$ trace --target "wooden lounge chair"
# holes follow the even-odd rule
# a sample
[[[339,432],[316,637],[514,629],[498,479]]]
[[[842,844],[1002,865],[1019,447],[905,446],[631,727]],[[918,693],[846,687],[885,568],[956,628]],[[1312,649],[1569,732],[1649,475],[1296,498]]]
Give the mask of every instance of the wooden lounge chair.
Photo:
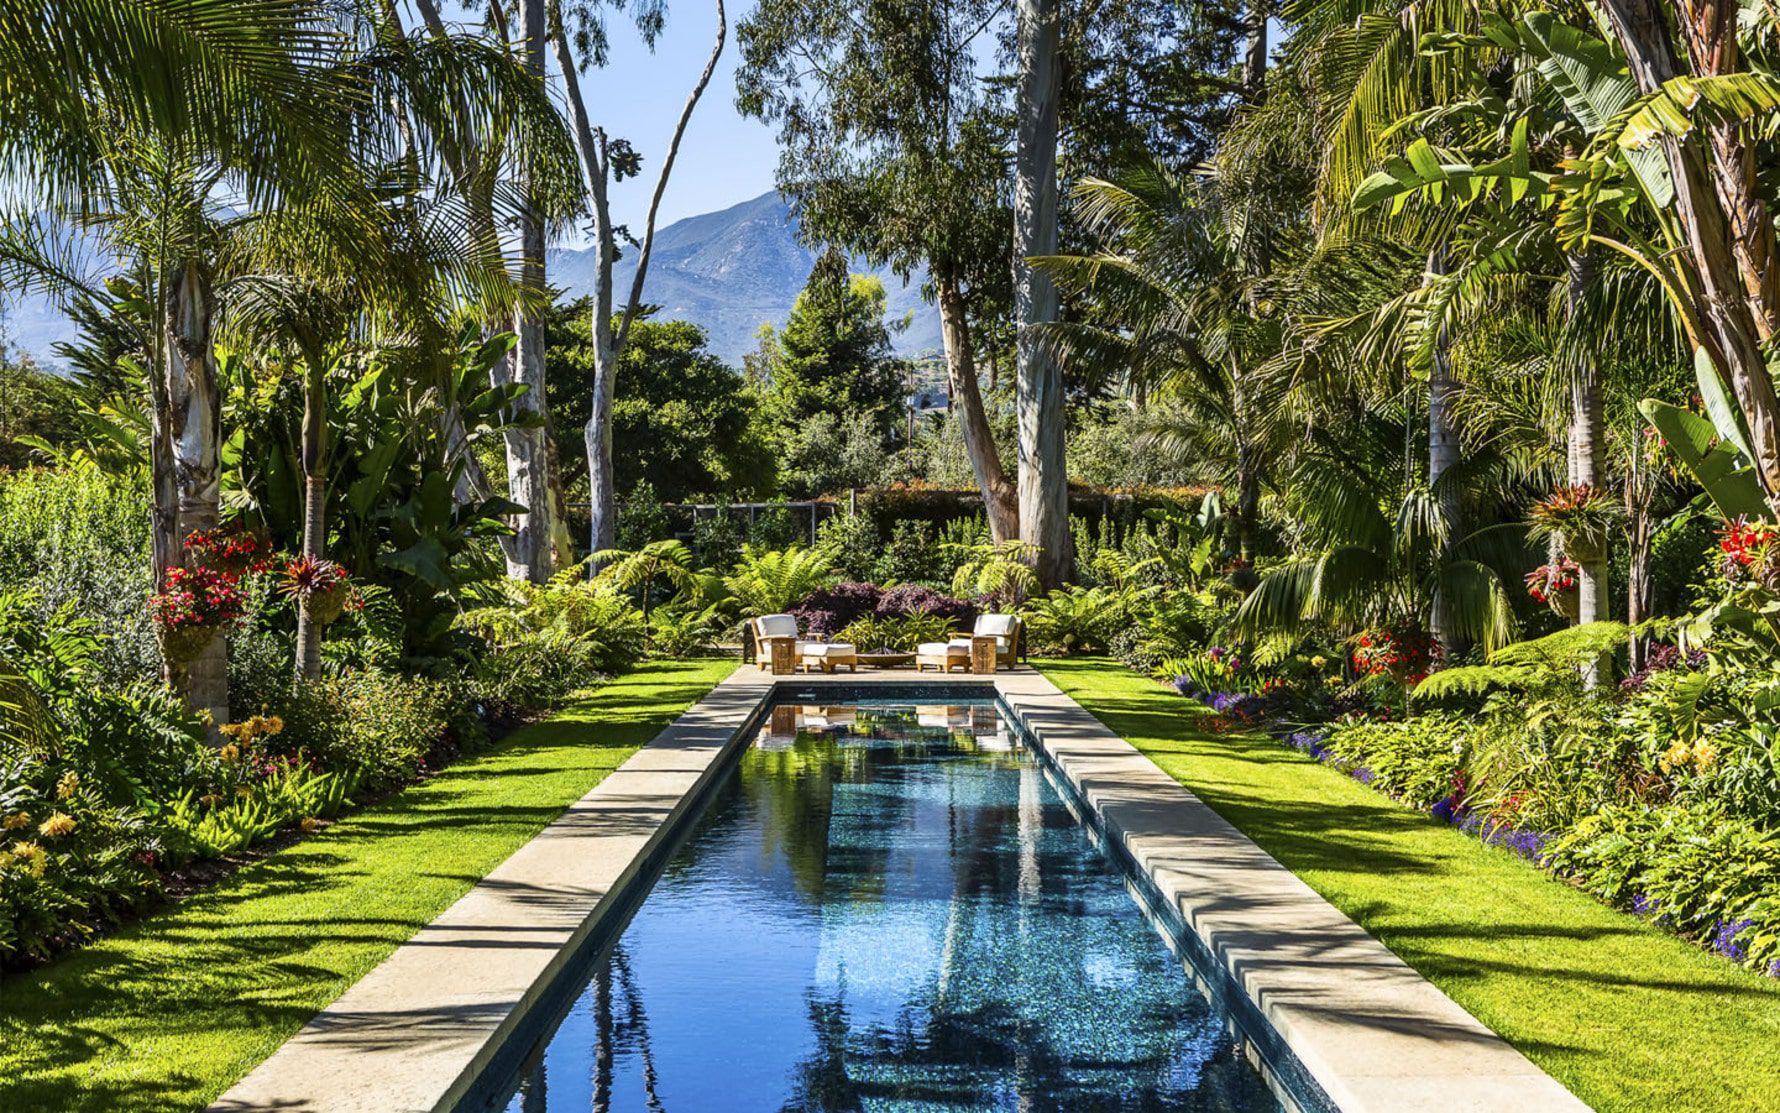
[[[818,668],[827,673],[844,664],[852,672],[857,669],[857,652],[852,644],[806,639],[800,636],[796,618],[786,613],[755,617],[750,622],[754,644],[755,661],[758,667],[769,670],[772,665],[772,647],[775,642],[786,641],[791,642],[794,667]]]
[[[956,642],[935,642],[923,643],[917,647],[915,657],[916,671],[921,672],[930,666],[942,672],[948,672],[955,667],[968,671],[970,666],[970,643],[966,638],[961,649]]]
[[[952,638],[949,645],[961,649],[968,663],[973,637],[996,637],[996,668],[1010,668],[1014,666],[1024,622],[1017,614],[984,614],[977,618],[972,635]]]

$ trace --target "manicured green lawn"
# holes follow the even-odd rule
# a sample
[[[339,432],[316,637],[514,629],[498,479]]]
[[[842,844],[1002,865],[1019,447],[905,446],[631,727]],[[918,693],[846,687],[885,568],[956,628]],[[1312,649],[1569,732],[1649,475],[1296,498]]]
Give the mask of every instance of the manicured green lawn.
[[[1505,851],[1489,848],[1269,739],[1207,734],[1196,705],[1110,661],[1044,661],[1040,667],[1056,684],[1485,1023],[1597,1109],[1648,1113],[1780,1109],[1780,982],[1750,974],[1562,884]]]
[[[203,1107],[585,792],[735,667],[729,660],[650,664],[594,692],[552,720],[521,730],[495,748],[251,866],[220,885],[39,972],[0,983],[0,1111],[185,1110]]]

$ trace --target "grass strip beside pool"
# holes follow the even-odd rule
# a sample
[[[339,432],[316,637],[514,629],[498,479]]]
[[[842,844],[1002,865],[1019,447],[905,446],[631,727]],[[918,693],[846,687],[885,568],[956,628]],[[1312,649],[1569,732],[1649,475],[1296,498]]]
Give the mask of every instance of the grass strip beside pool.
[[[1595,1108],[1603,1111],[1780,1110],[1780,982],[1754,975],[1553,879],[1506,851],[1492,848],[1265,737],[1212,734],[1204,725],[1206,710],[1112,661],[1076,659],[1040,664],[1051,680],[1464,1007]]]
[[[614,769],[736,667],[731,660],[648,664],[589,694],[552,719],[520,730],[494,748],[248,867],[212,889],[34,973],[0,983],[0,1110],[190,1110],[207,1104]]]

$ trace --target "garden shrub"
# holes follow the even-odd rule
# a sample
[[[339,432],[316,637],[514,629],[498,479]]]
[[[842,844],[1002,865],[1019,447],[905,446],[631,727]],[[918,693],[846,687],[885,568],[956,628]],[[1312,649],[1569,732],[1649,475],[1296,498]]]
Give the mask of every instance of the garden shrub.
[[[1113,588],[1069,586],[1057,589],[1027,604],[1026,613],[1029,644],[1040,654],[1067,654],[1103,648],[1117,631],[1130,624],[1134,600],[1130,593]]]
[[[885,589],[875,606],[875,613],[882,618],[925,616],[932,616],[949,620],[959,628],[969,630],[978,615],[978,607],[973,603],[919,584],[903,584]]]
[[[284,755],[306,754],[324,768],[355,773],[368,791],[382,791],[411,780],[441,756],[484,738],[481,723],[467,707],[465,688],[459,683],[363,669],[296,686],[283,709],[284,729],[277,742]]]
[[[1452,795],[1461,783],[1467,724],[1453,716],[1429,715],[1398,722],[1361,721],[1337,726],[1330,731],[1324,746],[1334,761],[1368,783],[1416,807],[1427,808]]]
[[[488,721],[499,725],[514,722],[538,710],[554,705],[577,691],[597,683],[605,674],[598,666],[599,653],[579,640],[531,637],[487,653],[475,664],[470,689]]]
[[[153,900],[161,882],[155,868],[161,845],[143,814],[135,808],[110,804],[69,765],[30,755],[15,755],[0,764],[0,967],[13,967],[83,941],[102,926]]]
[[[797,618],[800,630],[812,638],[829,638],[862,617],[876,613],[884,592],[876,584],[855,581],[841,583],[812,592],[785,612]]]
[[[34,614],[42,621],[69,605],[107,638],[96,660],[95,683],[118,686],[159,678],[161,658],[142,604],[152,590],[146,484],[139,477],[107,475],[92,467],[0,472],[0,591],[30,589]]]
[[[849,581],[867,580],[873,577],[883,544],[876,524],[869,512],[856,514],[838,513],[822,520],[818,528],[818,545],[830,554],[834,572]]]

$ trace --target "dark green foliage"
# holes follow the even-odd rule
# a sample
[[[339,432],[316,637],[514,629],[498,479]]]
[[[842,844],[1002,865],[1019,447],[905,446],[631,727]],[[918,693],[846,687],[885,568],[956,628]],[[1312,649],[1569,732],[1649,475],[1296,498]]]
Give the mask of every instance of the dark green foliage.
[[[646,479],[638,482],[621,505],[616,530],[616,547],[625,550],[637,550],[652,542],[670,537],[670,526],[667,513],[653,485]]]
[[[142,603],[151,590],[146,483],[133,476],[108,476],[92,468],[59,468],[0,474],[0,590],[29,591],[30,606],[41,622],[69,605],[109,635],[97,651],[95,682],[120,686],[159,678],[160,658]]]
[[[42,370],[30,361],[11,362],[0,348],[0,468],[20,468],[32,462],[36,451],[23,438],[58,447],[78,439],[76,390],[68,381]]]
[[[466,689],[458,683],[369,671],[354,671],[295,688],[284,706],[285,731],[276,739],[281,753],[304,753],[326,768],[353,772],[367,791],[377,792],[408,782],[430,764],[486,737],[481,720],[469,709]]]
[[[769,442],[774,431],[759,418],[760,402],[739,374],[706,349],[706,331],[688,321],[647,319],[647,310],[632,326],[616,372],[613,418],[615,485],[621,493],[647,481],[664,503],[708,500],[719,494],[741,499],[770,493],[776,482],[775,460]],[[585,454],[568,449],[579,446],[589,412],[594,370],[591,345],[590,298],[557,303],[548,319],[547,392],[565,486],[585,488]]]
[[[777,505],[756,512],[754,519],[750,524],[747,537],[747,543],[761,549],[780,549],[801,541],[808,542],[807,515],[795,517],[787,506]]]
[[[1335,728],[1328,736],[1327,746],[1337,763],[1351,771],[1364,770],[1367,783],[1418,808],[1427,808],[1455,793],[1464,763],[1465,723],[1454,717],[1429,715],[1401,722],[1359,722]]]

